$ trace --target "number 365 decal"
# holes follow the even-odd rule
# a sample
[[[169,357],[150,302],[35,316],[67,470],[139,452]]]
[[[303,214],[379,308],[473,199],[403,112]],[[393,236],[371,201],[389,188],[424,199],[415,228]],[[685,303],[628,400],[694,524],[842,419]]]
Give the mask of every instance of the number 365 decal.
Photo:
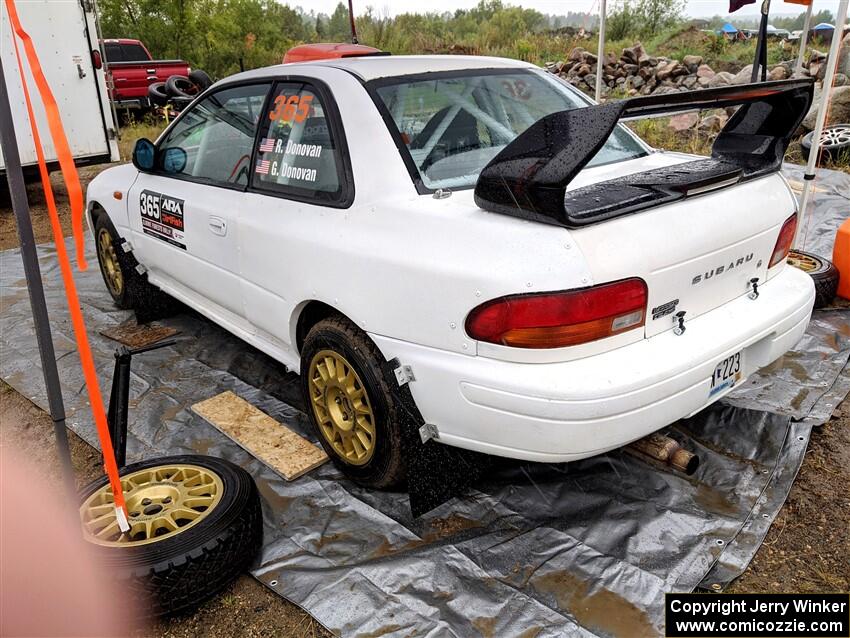
[[[273,121],[289,122],[293,121],[297,123],[303,122],[308,116],[310,111],[312,101],[314,97],[311,93],[303,96],[295,95],[286,96],[282,95],[277,96],[274,101],[274,106],[268,117]]]

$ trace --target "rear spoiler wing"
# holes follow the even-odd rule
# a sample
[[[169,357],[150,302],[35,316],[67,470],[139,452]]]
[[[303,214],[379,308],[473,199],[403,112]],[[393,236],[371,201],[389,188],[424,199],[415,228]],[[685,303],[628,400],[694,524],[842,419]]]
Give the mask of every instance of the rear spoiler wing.
[[[483,168],[475,188],[475,203],[483,209],[569,228],[578,228],[681,199],[726,187],[779,170],[790,139],[809,110],[813,97],[814,79],[794,79],[659,95],[650,95],[553,113],[538,121],[510,143]],[[715,139],[710,157],[652,170],[567,191],[567,186],[603,146],[620,120],[670,114],[682,111],[740,106]]]

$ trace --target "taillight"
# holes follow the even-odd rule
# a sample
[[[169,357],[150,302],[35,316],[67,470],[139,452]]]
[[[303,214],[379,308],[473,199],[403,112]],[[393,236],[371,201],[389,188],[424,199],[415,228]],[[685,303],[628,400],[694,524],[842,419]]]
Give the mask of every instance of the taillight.
[[[513,295],[491,300],[473,309],[466,321],[466,331],[472,339],[519,348],[556,348],[589,342],[643,326],[645,322],[647,291],[646,283],[638,277],[582,289],[554,292]]]
[[[796,230],[797,222],[797,213],[793,213],[784,223],[781,229],[772,254],[768,267],[770,268],[784,260],[787,256],[791,248]]]
[[[96,50],[92,50],[91,54],[93,67],[98,70],[102,68],[102,57],[100,51]]]

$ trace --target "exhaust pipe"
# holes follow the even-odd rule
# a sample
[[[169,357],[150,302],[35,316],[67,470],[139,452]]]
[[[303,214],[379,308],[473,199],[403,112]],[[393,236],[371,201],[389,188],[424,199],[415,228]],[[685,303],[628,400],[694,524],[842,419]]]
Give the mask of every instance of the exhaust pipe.
[[[700,461],[698,456],[686,450],[674,439],[659,433],[653,433],[624,447],[625,451],[637,457],[648,458],[669,466],[691,476],[699,466]]]

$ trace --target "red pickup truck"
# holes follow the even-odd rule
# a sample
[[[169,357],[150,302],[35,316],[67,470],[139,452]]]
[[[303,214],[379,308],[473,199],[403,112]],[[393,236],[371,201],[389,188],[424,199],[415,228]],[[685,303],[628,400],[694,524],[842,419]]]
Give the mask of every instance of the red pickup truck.
[[[104,39],[102,45],[106,60],[107,76],[110,98],[118,109],[148,109],[151,105],[147,88],[155,82],[166,82],[171,75],[188,76],[191,70],[187,62],[182,60],[153,60],[151,54],[139,40],[129,39]]]

